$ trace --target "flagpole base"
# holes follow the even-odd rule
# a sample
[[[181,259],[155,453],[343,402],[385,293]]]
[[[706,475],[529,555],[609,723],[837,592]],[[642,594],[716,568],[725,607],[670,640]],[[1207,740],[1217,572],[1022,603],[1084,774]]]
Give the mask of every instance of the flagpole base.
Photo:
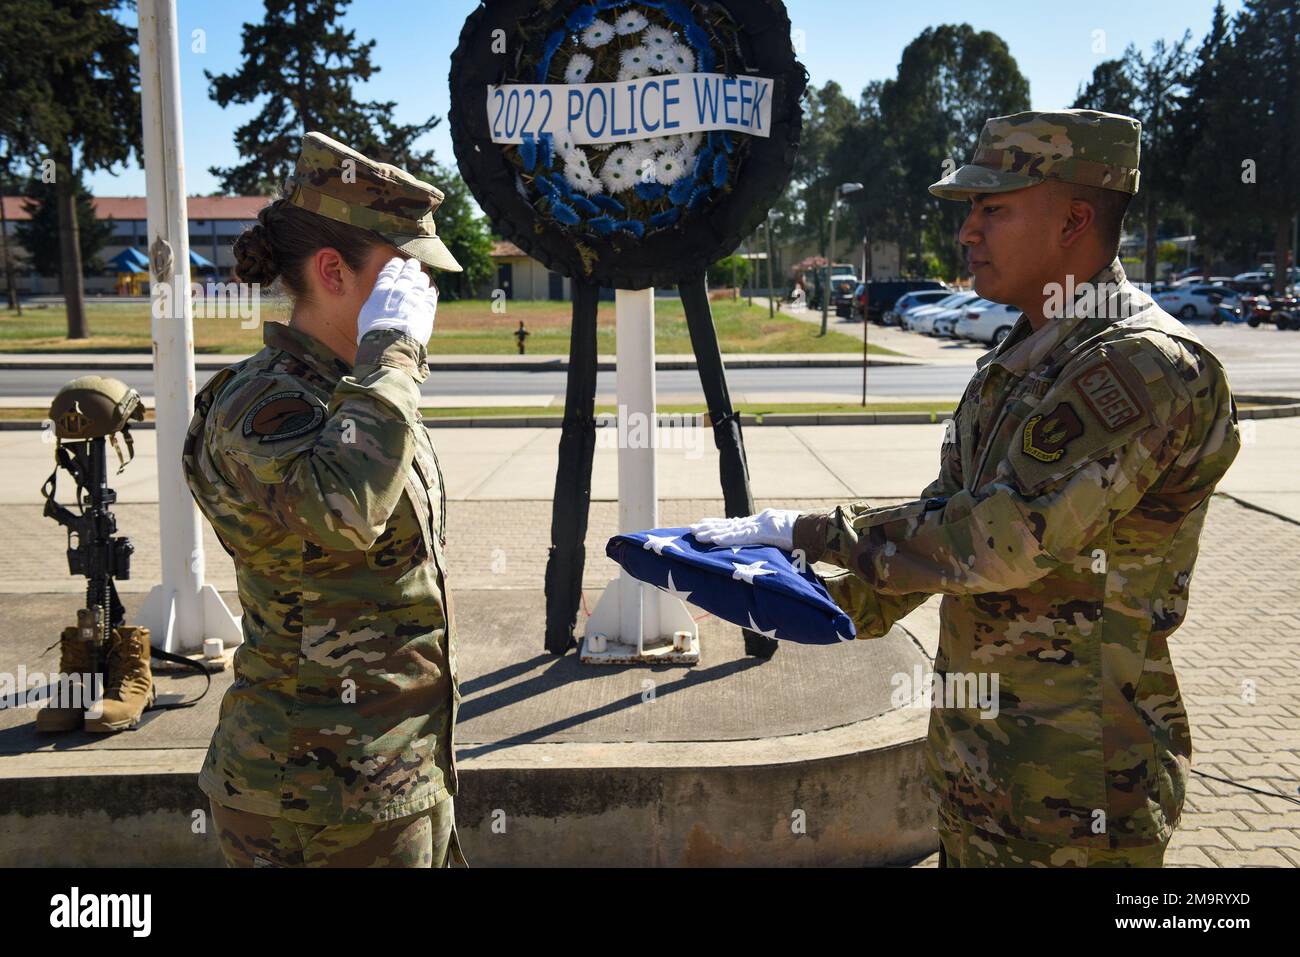
[[[587,621],[580,651],[580,662],[587,664],[671,664],[694,665],[699,663],[700,645],[697,627],[685,602],[623,573],[607,586]]]

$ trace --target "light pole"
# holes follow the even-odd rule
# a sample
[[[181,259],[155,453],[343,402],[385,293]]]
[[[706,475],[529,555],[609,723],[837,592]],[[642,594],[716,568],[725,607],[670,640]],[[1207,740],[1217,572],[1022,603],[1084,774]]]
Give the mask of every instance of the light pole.
[[[822,296],[822,319],[820,336],[826,336],[828,329],[828,311],[831,294],[830,282],[832,263],[834,257],[836,241],[836,224],[838,201],[843,196],[863,189],[863,184],[853,182],[840,184],[836,187],[831,206],[831,224],[830,247],[826,260]]]
[[[775,317],[775,304],[773,278],[773,259],[771,230],[772,218],[772,213],[769,208],[765,223],[765,235],[767,250],[767,277],[769,312],[769,318]]]

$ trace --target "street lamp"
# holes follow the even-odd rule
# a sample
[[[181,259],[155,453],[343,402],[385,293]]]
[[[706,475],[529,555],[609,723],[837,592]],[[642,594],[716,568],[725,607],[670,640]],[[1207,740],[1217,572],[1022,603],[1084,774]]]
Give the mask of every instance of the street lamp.
[[[831,206],[831,226],[830,247],[825,266],[825,277],[822,293],[822,319],[820,336],[826,336],[828,329],[828,310],[831,293],[830,279],[832,262],[834,256],[836,241],[836,223],[838,202],[841,197],[863,189],[863,183],[850,182],[837,185]]]

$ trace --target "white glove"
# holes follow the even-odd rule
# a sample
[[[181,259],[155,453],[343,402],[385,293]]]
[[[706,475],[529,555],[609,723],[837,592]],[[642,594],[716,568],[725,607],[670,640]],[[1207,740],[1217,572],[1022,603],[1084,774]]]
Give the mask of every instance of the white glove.
[[[768,508],[755,515],[732,518],[706,518],[691,526],[691,531],[698,542],[727,546],[770,545],[789,551],[793,550],[793,532],[795,521],[801,514],[798,510],[776,509]]]
[[[435,319],[438,292],[422,269],[420,260],[395,257],[387,262],[378,275],[374,288],[358,314],[358,344],[366,333],[376,329],[396,329],[426,345],[430,339]]]

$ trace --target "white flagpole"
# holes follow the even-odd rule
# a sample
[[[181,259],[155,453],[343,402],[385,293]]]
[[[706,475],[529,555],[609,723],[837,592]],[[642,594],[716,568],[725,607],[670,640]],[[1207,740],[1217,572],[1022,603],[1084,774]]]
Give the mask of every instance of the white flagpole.
[[[195,395],[192,314],[176,12],[174,0],[139,0],[139,47],[151,286],[162,583],[152,588],[137,619],[151,630],[152,644],[170,652],[191,653],[203,648],[205,638],[220,640],[226,648],[242,641],[241,629],[214,588],[205,584],[200,517],[182,475],[181,454]]]

